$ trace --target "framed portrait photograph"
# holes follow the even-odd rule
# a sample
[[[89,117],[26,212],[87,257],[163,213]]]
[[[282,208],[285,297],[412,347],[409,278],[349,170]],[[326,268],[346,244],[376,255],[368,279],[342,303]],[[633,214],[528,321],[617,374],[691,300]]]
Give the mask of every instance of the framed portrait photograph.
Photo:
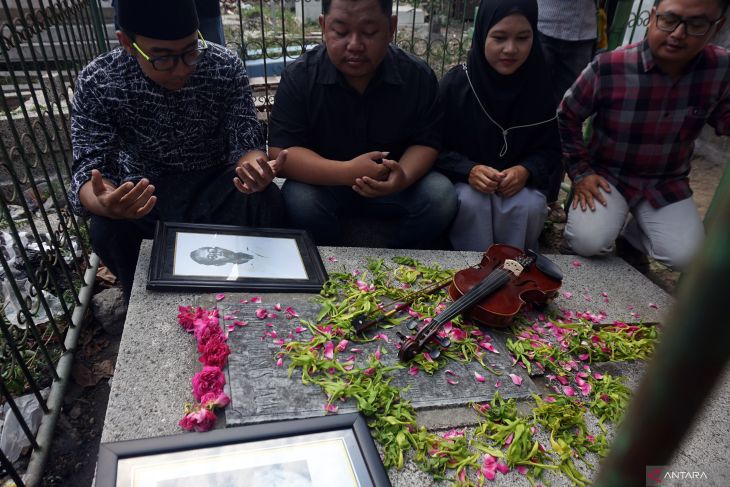
[[[329,486],[348,487],[391,486],[363,415],[354,413],[280,422],[156,438],[100,444],[96,476],[96,487],[306,487]]]
[[[148,277],[147,290],[178,290],[183,289],[211,291],[216,290],[318,292],[328,276],[315,245],[304,230],[256,228],[214,225],[159,222],[156,228]]]

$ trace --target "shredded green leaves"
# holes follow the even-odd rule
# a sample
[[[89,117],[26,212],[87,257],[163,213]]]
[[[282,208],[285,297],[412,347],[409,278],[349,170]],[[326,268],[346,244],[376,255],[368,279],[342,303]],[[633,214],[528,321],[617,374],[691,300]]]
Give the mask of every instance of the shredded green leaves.
[[[653,327],[619,324],[597,329],[587,320],[564,323],[552,317],[533,323],[522,320],[513,330],[515,338],[506,342],[515,364],[520,363],[529,371],[545,371],[548,383],[556,392],[541,398],[535,394],[531,414],[521,414],[514,399],[505,400],[497,393],[489,403],[471,405],[481,420],[472,433],[455,429],[443,434],[432,433],[417,425],[414,407],[401,396],[402,390],[392,384],[394,376],[413,366],[430,375],[454,361],[465,363],[477,362],[494,375],[501,374],[485,364],[485,338],[478,328],[460,318],[452,320],[451,346],[436,359],[420,353],[410,364],[385,365],[380,358],[396,348],[384,344],[366,356],[356,356],[339,344],[349,344],[351,349],[366,339],[357,336],[350,322],[356,315],[376,312],[383,303],[400,301],[415,289],[421,289],[450,277],[453,273],[436,266],[427,266],[411,258],[393,258],[394,266],[381,260],[370,260],[365,269],[331,274],[317,300],[322,307],[314,322],[303,322],[313,335],[309,341],[287,341],[278,356],[287,359],[289,376],[299,375],[303,383],[319,386],[327,396],[326,410],[334,412],[341,401],[352,400],[366,417],[374,439],[382,446],[385,467],[402,467],[408,454],[423,469],[438,479],[449,479],[459,485],[483,485],[486,480],[493,480],[496,473],[516,469],[535,484],[547,470],[560,473],[576,485],[586,485],[589,481],[576,467],[576,461],[586,462],[587,454],[605,455],[609,444],[604,434],[591,435],[585,418],[588,413],[594,416],[605,433],[605,423],[619,422],[630,398],[630,392],[618,377],[591,372],[589,364],[594,362],[645,359],[650,355],[657,340],[657,332]],[[434,316],[447,299],[446,291],[442,290],[429,296],[419,296],[410,306],[409,312],[393,316],[379,324],[381,328],[397,326],[414,315],[422,319]]]

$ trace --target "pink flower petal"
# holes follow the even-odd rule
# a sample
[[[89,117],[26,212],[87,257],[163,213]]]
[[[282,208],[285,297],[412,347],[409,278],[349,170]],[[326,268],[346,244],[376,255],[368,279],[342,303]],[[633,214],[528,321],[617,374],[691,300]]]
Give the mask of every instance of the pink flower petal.
[[[340,341],[336,347],[337,352],[341,352],[345,351],[349,342],[348,340],[344,339]]]
[[[329,360],[333,360],[334,356],[334,345],[332,341],[328,341],[325,345],[324,350],[324,357]]]
[[[306,330],[306,328],[301,326],[297,326],[295,329],[296,334],[297,333],[301,333]]]
[[[504,446],[509,446],[512,442],[514,437],[514,433],[510,433],[504,442]]]
[[[299,317],[299,314],[295,311],[293,307],[290,306],[285,309],[287,319],[290,319],[295,317]]]
[[[585,361],[589,360],[590,356],[588,353],[582,353],[584,354],[580,354],[578,357],[580,360]]]
[[[585,382],[579,386],[580,391],[581,389],[581,394],[584,396],[588,396],[593,388],[589,382]]]
[[[485,380],[486,380],[484,376],[475,371],[474,372],[474,376],[477,381],[481,383],[485,382]]]
[[[560,375],[555,377],[555,379],[562,385],[568,385],[569,383],[569,381],[565,376]]]
[[[571,299],[573,295],[573,293],[572,292],[563,292],[563,295],[565,299]]]
[[[244,304],[248,302],[248,300],[244,298],[240,299],[239,302],[240,304]]]
[[[255,313],[257,318],[259,319],[263,319],[267,318],[268,314],[267,310],[264,308],[260,308],[255,311]]]
[[[408,370],[409,375],[414,376],[418,375],[419,369],[417,366],[412,366],[411,368],[410,366],[409,372]]]
[[[648,305],[649,307],[654,309],[658,309],[658,305],[654,303],[649,303]]]
[[[552,396],[547,396],[544,400],[544,402],[549,403],[555,403],[556,401],[556,399]]]
[[[232,325],[227,325],[227,328],[229,332],[234,330],[235,328],[235,326],[231,324]]]
[[[603,374],[597,372],[593,374],[593,377],[597,380],[602,380],[603,376]]]
[[[515,374],[509,374],[509,376],[512,380],[512,381],[515,385],[519,386],[522,384],[523,380],[521,377]]]
[[[329,403],[324,405],[325,412],[336,413],[338,408],[337,407],[335,404]]]
[[[573,387],[569,386],[563,386],[563,390],[564,394],[571,397],[575,396],[575,391]]]
[[[495,388],[500,388],[502,384],[502,381],[501,380],[497,380],[495,383]]]
[[[254,304],[261,303],[262,301],[261,297],[259,296],[255,296],[250,299],[250,302]]]
[[[275,310],[277,311],[281,311],[282,309],[282,307],[280,303],[276,303],[274,307]]]
[[[483,341],[478,343],[481,347],[491,352],[496,354],[500,354],[500,352],[490,343],[486,341]]]
[[[572,266],[577,267],[581,267],[582,265],[582,263],[580,261],[576,260],[572,262]]]
[[[505,475],[510,472],[508,465],[502,462],[498,462],[496,465],[496,470]]]
[[[280,357],[277,361],[276,364],[277,367],[281,367],[283,364],[283,358]]]
[[[333,256],[328,256],[327,259],[330,262],[337,262],[337,258]]]
[[[518,465],[516,468],[517,472],[522,475],[526,475],[528,470],[526,466],[522,465]]]
[[[224,299],[225,298],[225,294],[221,293],[217,294],[215,296],[216,301],[220,301]]]
[[[446,380],[448,384],[453,385],[455,385],[459,383],[459,381],[455,379],[449,378],[446,379]]]

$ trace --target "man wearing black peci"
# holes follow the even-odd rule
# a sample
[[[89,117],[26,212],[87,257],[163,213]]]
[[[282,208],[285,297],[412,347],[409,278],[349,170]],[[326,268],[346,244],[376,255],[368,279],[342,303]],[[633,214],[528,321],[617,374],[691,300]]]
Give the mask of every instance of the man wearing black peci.
[[[280,154],[276,161],[269,161],[264,151],[264,143],[243,64],[236,54],[216,44],[206,42],[198,32],[199,23],[194,0],[118,0],[117,11],[120,30],[116,33],[122,46],[96,58],[78,76],[72,108],[73,177],[69,194],[73,209],[78,215],[91,216],[91,239],[94,250],[121,282],[127,301],[130,295],[141,239],[152,238],[156,220],[255,226],[278,226],[284,221],[284,208],[279,189],[270,183],[285,161],[286,153]]]

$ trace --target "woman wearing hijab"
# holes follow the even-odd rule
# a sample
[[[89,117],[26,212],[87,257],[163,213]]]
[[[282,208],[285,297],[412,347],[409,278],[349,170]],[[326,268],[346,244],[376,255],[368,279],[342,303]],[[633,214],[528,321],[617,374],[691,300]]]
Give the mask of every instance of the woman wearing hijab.
[[[546,197],[541,191],[548,189],[550,175],[560,164],[561,151],[551,84],[547,78],[548,72],[537,36],[537,0],[482,0],[477,15],[472,43],[467,63],[453,68],[441,80],[440,93],[445,112],[443,150],[437,162],[437,168],[454,182],[459,200],[459,211],[450,232],[450,240],[454,249],[483,251],[496,242],[523,248],[535,248],[547,214]]]

